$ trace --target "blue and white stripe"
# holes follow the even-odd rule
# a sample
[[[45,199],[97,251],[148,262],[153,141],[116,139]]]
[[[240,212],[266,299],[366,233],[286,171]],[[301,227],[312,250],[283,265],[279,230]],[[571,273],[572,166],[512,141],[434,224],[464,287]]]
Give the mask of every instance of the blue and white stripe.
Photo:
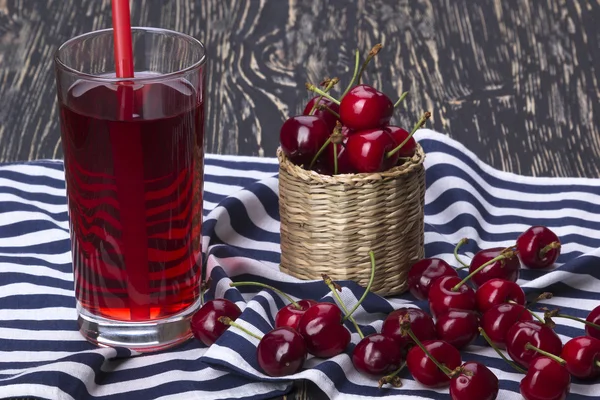
[[[447,399],[447,389],[430,390],[414,382],[407,371],[402,374],[404,387],[379,389],[376,382],[355,372],[349,356],[359,338],[355,332],[347,352],[327,360],[310,358],[302,372],[286,378],[270,378],[261,373],[255,358],[257,341],[231,328],[210,349],[193,340],[163,353],[137,356],[124,349],[97,349],[82,339],[77,330],[62,162],[54,160],[0,165],[0,397],[33,396],[46,399],[180,399],[271,398],[290,391],[293,379],[312,379],[330,398],[351,399],[378,397],[402,399]],[[426,256],[437,256],[453,263],[453,244],[465,236],[474,239],[463,247],[467,258],[483,247],[508,246],[531,224],[545,224],[556,232],[564,244],[556,269],[546,272],[523,269],[520,282],[528,294],[551,290],[556,296],[543,304],[560,307],[567,313],[584,318],[600,301],[600,179],[527,178],[491,169],[461,145],[443,135],[425,129],[418,132],[417,138],[427,152],[426,233]],[[236,302],[244,311],[238,322],[255,332],[265,333],[272,328],[276,311],[286,303],[271,291],[244,287],[236,290],[228,287],[230,280],[253,280],[274,285],[295,297],[332,300],[322,282],[301,282],[278,271],[279,253],[279,225],[277,189],[277,163],[276,159],[210,155],[206,157],[204,247],[214,285],[207,297],[226,297]],[[520,399],[518,384],[521,378],[480,340],[462,352],[464,360],[485,362],[501,380],[500,399]],[[378,331],[386,314],[402,306],[428,307],[407,294],[389,300],[370,294],[355,315],[365,334]],[[569,399],[600,398],[600,383],[573,382]],[[556,330],[563,340],[584,334],[582,324],[558,318]],[[362,288],[351,282],[343,282],[342,299],[350,306],[362,295]]]

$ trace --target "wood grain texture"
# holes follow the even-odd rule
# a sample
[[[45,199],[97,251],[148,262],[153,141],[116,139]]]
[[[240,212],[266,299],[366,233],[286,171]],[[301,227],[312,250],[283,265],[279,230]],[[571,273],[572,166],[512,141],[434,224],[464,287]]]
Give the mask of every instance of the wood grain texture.
[[[539,0],[534,2],[523,0],[355,0],[254,0],[244,1],[200,0],[141,0],[132,2],[133,25],[160,26],[188,33],[207,43],[209,54],[207,120],[208,152],[274,156],[278,143],[279,126],[288,115],[300,113],[310,95],[303,87],[305,81],[317,82],[325,76],[339,76],[344,84],[349,78],[355,47],[365,52],[374,44],[381,41],[385,47],[367,71],[366,80],[395,99],[403,90],[411,90],[406,110],[396,115],[396,123],[409,127],[424,108],[433,111],[431,127],[461,141],[485,161],[498,168],[528,175],[597,177],[600,170],[600,28],[600,0]],[[58,45],[74,35],[110,26],[110,1],[91,0],[68,2],[59,0],[0,0],[0,161],[61,157],[52,57]]]

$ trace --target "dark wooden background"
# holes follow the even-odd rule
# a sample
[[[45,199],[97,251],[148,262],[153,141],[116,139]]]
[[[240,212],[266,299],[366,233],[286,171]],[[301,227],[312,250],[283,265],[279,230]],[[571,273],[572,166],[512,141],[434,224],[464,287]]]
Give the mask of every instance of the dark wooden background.
[[[191,34],[206,43],[209,51],[207,122],[208,152],[218,153],[275,156],[280,125],[288,115],[300,113],[310,95],[303,87],[306,80],[316,83],[326,76],[339,76],[345,84],[350,77],[354,50],[367,51],[374,43],[383,42],[384,49],[368,69],[367,80],[395,99],[402,91],[409,90],[408,110],[398,114],[395,123],[410,127],[423,109],[431,110],[434,116],[429,126],[462,142],[486,162],[500,169],[528,175],[598,177],[600,158],[600,0],[266,0],[138,0],[132,3],[132,24],[163,27]],[[61,157],[53,68],[53,52],[64,40],[88,31],[111,26],[110,0],[0,0],[0,161]],[[293,398],[305,397],[302,383]],[[319,397],[313,387],[311,398]]]

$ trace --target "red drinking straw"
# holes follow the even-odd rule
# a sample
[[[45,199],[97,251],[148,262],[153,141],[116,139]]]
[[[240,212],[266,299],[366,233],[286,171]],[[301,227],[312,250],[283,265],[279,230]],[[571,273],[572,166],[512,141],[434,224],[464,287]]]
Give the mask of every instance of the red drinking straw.
[[[111,129],[110,136],[112,150],[113,166],[122,226],[121,235],[121,253],[124,265],[129,306],[129,318],[133,321],[141,321],[150,319],[150,286],[148,268],[148,241],[146,229],[146,215],[144,181],[144,160],[142,148],[142,140],[139,123],[129,122],[127,133],[114,124],[116,129]],[[129,4],[128,0],[112,0],[115,67],[118,78],[134,78],[134,72]],[[120,125],[134,119],[134,89],[131,82],[120,82],[117,88],[118,117]]]

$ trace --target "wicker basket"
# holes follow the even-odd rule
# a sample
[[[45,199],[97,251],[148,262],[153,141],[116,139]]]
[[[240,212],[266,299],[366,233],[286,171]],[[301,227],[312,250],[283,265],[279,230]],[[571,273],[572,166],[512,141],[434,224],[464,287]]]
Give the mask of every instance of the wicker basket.
[[[327,176],[303,169],[291,163],[279,148],[279,205],[281,225],[281,271],[301,279],[321,279],[321,274],[325,273],[335,280],[352,280],[364,286],[368,283],[370,272],[369,249],[374,251],[377,268],[372,291],[381,295],[391,295],[403,293],[407,288],[406,280],[409,267],[424,256],[424,202],[425,186],[424,153],[419,144],[414,156],[404,164],[382,173]]]

